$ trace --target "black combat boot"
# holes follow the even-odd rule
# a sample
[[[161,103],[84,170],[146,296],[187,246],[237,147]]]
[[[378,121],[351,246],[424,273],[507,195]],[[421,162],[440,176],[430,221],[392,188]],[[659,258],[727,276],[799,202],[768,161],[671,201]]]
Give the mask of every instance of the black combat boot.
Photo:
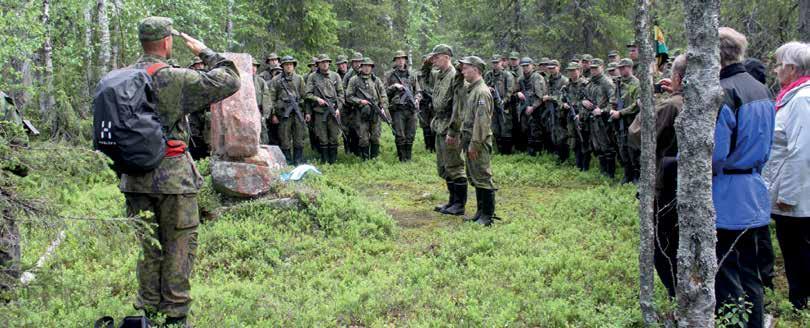
[[[413,145],[412,143],[408,143],[403,145],[404,147],[403,151],[404,161],[407,162],[411,161],[412,157],[412,151]]]
[[[163,326],[161,327],[172,328],[185,328],[190,327],[187,323],[186,317],[172,318],[174,317],[167,317]]]
[[[563,164],[568,160],[570,153],[569,149],[568,144],[562,143],[564,144],[559,145],[557,150],[558,156],[558,164]]]
[[[632,164],[626,162],[622,164],[624,170],[623,174],[623,178],[621,179],[620,184],[624,184],[629,183],[633,181],[634,171]]]
[[[582,164],[583,166],[582,171],[587,171],[590,169],[590,165],[592,156],[592,153],[590,152],[584,152],[582,156],[583,156],[583,160]]]
[[[286,160],[287,165],[293,165],[294,161],[290,149],[281,149],[282,152],[285,157],[285,162]]]
[[[495,189],[481,189],[480,193],[482,197],[481,203],[482,207],[482,211],[480,216],[475,222],[482,225],[486,226],[490,226],[494,221],[497,217],[495,215]]]
[[[425,149],[429,152],[435,152],[435,136],[431,133],[425,133],[424,135],[425,145]]]
[[[472,217],[465,217],[464,220],[466,222],[473,222],[477,221],[480,217],[481,216],[483,207],[482,202],[482,197],[481,188],[475,188],[476,196],[477,210],[474,216]]]
[[[606,156],[605,158],[606,170],[606,175],[612,180],[615,176],[616,165],[616,161],[615,157],[611,156]]]
[[[373,159],[377,157],[378,157],[380,149],[380,145],[378,144],[371,144],[370,149],[370,158]]]
[[[329,150],[328,146],[322,146],[318,148],[322,164],[327,164],[328,162],[328,154]]]
[[[330,159],[330,164],[333,164],[337,162],[338,150],[339,146],[337,145],[331,145],[330,150],[330,156],[329,161]]]
[[[370,148],[369,146],[364,147],[360,146],[358,146],[357,155],[364,161],[369,160]]]
[[[404,146],[404,145],[396,144],[397,155],[399,162],[403,162],[405,161],[404,152],[403,154]]]
[[[434,211],[438,212],[442,212],[453,204],[454,204],[456,199],[456,195],[454,192],[454,185],[453,183],[448,181],[446,184],[449,196],[449,201],[445,204],[434,207]]]
[[[502,153],[508,155],[513,153],[513,149],[512,138],[503,138],[502,147]]]
[[[295,165],[300,165],[305,163],[304,156],[304,149],[301,147],[295,147],[293,150],[293,161]]]
[[[456,195],[456,202],[441,212],[444,214],[460,216],[464,215],[467,198],[467,184],[466,179],[462,182],[461,180],[453,184],[453,188]]]

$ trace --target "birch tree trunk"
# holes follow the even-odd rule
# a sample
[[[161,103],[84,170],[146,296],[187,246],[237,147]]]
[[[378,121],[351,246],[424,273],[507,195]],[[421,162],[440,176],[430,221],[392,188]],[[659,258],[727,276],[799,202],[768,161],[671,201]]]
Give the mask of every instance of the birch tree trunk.
[[[798,30],[798,35],[801,40],[806,42],[810,42],[810,0],[799,0],[799,7]]]
[[[99,40],[99,76],[105,75],[108,71],[110,67],[111,55],[110,33],[109,26],[109,20],[107,15],[106,0],[97,0],[97,15],[98,27],[100,35]]]
[[[714,327],[715,307],[715,276],[717,271],[715,213],[712,201],[712,190],[711,161],[714,145],[715,118],[721,101],[722,93],[719,82],[719,41],[718,37],[720,0],[683,0],[686,33],[688,42],[687,57],[688,64],[684,80],[684,108],[677,118],[675,126],[679,147],[677,207],[679,219],[679,237],[677,281],[678,317],[679,327]]]
[[[41,79],[42,85],[44,88],[40,96],[40,113],[46,113],[51,111],[55,102],[53,94],[53,74],[52,51],[50,28],[50,0],[43,0],[42,19],[42,25],[45,29],[42,53],[42,62],[44,69]]]
[[[225,29],[226,37],[226,49],[231,52],[232,48],[233,26],[232,16],[233,10],[233,0],[228,0],[227,7],[227,12],[226,31]]]
[[[121,7],[121,0],[112,0],[112,16],[115,20],[113,24],[113,31],[112,33],[114,41],[111,40],[111,68],[115,69],[119,67],[119,61],[121,60],[120,53],[120,46],[122,43],[120,24],[121,18],[120,19]]]
[[[650,70],[650,65],[653,59],[653,49],[650,40],[650,0],[637,0],[637,12],[635,22],[635,43],[639,46],[640,72],[635,72],[640,81],[640,97],[641,105],[640,109],[641,129],[641,168],[640,180],[638,184],[639,198],[640,237],[639,252],[639,282],[640,286],[639,299],[640,307],[645,325],[652,326],[657,325],[658,319],[653,298],[655,282],[654,261],[655,234],[654,219],[654,205],[656,158],[656,146],[654,122],[655,118],[652,90],[653,82]]]
[[[85,94],[86,99],[90,99],[95,82],[93,74],[93,51],[94,47],[93,42],[93,24],[92,5],[87,5],[83,10],[83,16],[85,25],[84,34],[84,42],[85,46],[84,51],[84,58],[86,86],[84,96]],[[89,104],[85,112],[89,114]]]

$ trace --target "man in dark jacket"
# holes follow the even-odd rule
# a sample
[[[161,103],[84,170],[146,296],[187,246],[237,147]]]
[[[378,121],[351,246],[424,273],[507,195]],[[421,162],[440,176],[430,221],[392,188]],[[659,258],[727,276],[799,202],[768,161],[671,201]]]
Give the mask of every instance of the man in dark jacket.
[[[715,290],[718,310],[727,303],[741,303],[740,299],[752,304],[751,313],[747,321],[748,327],[763,327],[763,281],[759,274],[762,256],[773,257],[767,250],[757,246],[766,238],[770,238],[768,227],[770,220],[770,200],[766,185],[760,173],[768,160],[773,139],[775,108],[768,89],[748,73],[741,62],[747,45],[745,36],[730,28],[723,27],[719,29],[721,61],[720,83],[725,92],[724,101],[718,115],[715,133],[715,146],[712,162],[713,177],[712,182],[714,206],[716,210],[717,244],[716,250],[719,263]]]

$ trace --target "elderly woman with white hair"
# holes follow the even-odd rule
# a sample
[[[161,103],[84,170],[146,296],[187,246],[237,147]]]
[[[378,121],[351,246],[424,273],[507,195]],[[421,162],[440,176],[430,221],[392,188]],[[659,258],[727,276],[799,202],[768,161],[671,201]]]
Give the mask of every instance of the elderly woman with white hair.
[[[779,47],[775,54],[777,65],[775,71],[782,87],[776,101],[776,110],[774,140],[771,150],[771,156],[763,174],[770,193],[772,217],[776,223],[777,238],[784,258],[784,264],[789,287],[789,299],[796,309],[806,308],[810,294],[810,228],[810,130],[810,61],[810,44],[798,42],[790,42]]]

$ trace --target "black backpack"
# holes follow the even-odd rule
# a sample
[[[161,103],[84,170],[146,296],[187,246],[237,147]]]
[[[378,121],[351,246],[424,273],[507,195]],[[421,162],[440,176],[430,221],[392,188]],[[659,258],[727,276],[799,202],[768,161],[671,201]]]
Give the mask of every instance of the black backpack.
[[[159,70],[168,66],[162,63],[156,63],[145,69],[127,68],[110,71],[99,83],[93,99],[94,127],[93,148],[100,151],[112,159],[115,172],[138,175],[149,172],[157,168],[165,155],[166,141],[157,109],[157,96],[152,82],[152,76]]]
[[[122,319],[122,322],[119,328],[150,328],[152,327],[149,321],[146,317],[140,316],[129,316]],[[105,316],[97,320],[94,324],[94,328],[113,328],[115,327],[113,318],[109,316]]]

